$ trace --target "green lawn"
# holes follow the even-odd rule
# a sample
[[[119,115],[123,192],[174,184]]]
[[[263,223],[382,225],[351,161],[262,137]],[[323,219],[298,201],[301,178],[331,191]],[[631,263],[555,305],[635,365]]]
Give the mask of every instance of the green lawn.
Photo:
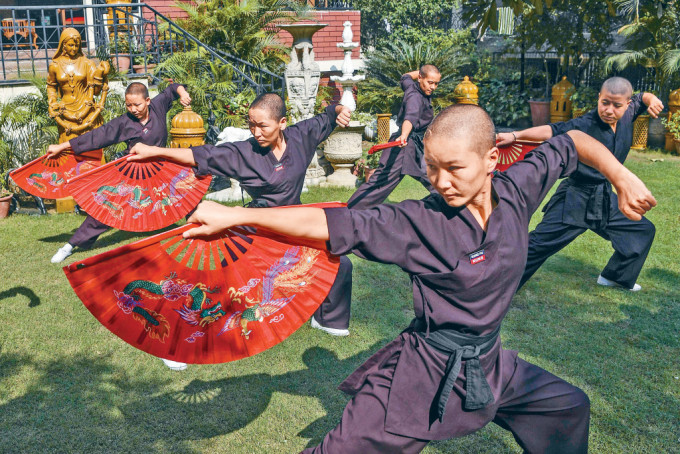
[[[293,453],[319,441],[338,421],[348,398],[335,387],[377,348],[398,334],[412,317],[409,279],[395,267],[370,263],[354,257],[353,316],[349,338],[337,339],[305,326],[283,343],[255,357],[233,363],[208,366],[191,366],[184,372],[171,372],[157,359],[139,351],[113,336],[90,315],[71,289],[60,267],[49,263],[49,259],[84,219],[76,215],[29,216],[16,214],[0,223],[0,452],[158,452]],[[547,262],[517,296],[502,328],[504,347],[519,350],[522,357],[585,389],[592,402],[591,453],[680,453],[680,265],[678,261],[680,208],[680,158],[631,152],[627,165],[647,182],[660,204],[647,216],[657,227],[657,237],[639,281],[644,290],[637,294],[598,287],[594,282],[612,251],[608,243],[589,232]],[[463,439],[432,443],[425,453],[492,453],[521,452],[510,434],[493,425]],[[141,237],[131,233],[112,231],[103,236],[94,251],[78,252],[67,260],[67,264]],[[347,200],[352,191],[315,189],[304,195],[303,201]],[[389,200],[394,201],[426,195],[419,184],[407,178]]]

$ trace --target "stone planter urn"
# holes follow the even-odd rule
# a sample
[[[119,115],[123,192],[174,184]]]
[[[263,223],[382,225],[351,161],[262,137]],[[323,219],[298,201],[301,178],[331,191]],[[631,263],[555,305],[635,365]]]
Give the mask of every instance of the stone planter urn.
[[[331,186],[351,188],[355,187],[357,178],[352,172],[355,163],[362,155],[362,132],[365,126],[358,122],[352,121],[348,127],[343,128],[337,127],[327,140],[324,150],[325,157],[331,164],[334,170],[332,174],[328,175],[324,186]]]

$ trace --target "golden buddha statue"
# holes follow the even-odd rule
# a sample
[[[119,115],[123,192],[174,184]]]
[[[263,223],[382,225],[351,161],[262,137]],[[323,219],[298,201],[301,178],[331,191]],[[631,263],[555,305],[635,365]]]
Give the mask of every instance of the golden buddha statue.
[[[108,61],[102,61],[98,65],[84,56],[81,47],[81,35],[75,28],[66,28],[61,34],[57,51],[53,57],[48,69],[47,88],[49,111],[49,115],[56,120],[60,134],[59,141],[61,143],[82,134],[103,124],[102,112],[108,90],[108,82],[107,77],[111,68]],[[99,96],[99,101],[95,103],[95,96]]]

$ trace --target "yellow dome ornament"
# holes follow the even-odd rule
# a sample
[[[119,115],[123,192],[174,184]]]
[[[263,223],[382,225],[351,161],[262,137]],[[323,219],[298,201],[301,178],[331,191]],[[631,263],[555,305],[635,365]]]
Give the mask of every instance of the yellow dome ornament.
[[[468,76],[465,76],[462,82],[457,85],[454,91],[454,99],[456,104],[472,104],[477,105],[479,97],[478,96],[478,88],[475,84],[471,82]]]

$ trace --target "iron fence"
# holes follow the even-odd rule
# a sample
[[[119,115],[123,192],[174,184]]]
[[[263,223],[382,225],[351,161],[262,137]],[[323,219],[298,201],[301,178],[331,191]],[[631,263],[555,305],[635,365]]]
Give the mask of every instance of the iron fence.
[[[46,74],[57,48],[60,35],[65,28],[72,27],[79,31],[82,37],[82,49],[87,56],[103,59],[110,59],[120,72],[127,73],[131,68],[142,75],[151,75],[151,69],[166,57],[179,51],[200,52],[212,61],[218,61],[232,69],[234,83],[239,89],[250,88],[257,93],[268,91],[285,93],[285,82],[283,77],[204,44],[154,8],[143,3],[122,4],[68,5],[51,6],[1,7],[2,27],[0,31],[0,83],[26,82],[27,77]]]

